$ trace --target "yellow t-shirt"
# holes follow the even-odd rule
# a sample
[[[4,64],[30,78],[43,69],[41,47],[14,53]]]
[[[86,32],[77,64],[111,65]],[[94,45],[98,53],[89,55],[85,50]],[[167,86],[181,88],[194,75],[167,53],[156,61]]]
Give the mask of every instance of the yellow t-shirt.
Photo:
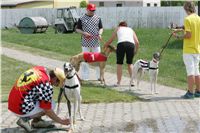
[[[185,38],[183,44],[184,44],[183,47],[183,53],[192,54],[200,54],[200,17],[196,14],[194,13],[190,15],[185,18],[184,21],[185,32],[187,31],[191,32],[191,38]]]

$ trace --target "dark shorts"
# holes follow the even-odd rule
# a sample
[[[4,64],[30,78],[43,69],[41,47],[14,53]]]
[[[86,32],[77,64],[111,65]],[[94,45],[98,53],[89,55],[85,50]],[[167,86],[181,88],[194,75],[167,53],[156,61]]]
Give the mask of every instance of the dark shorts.
[[[135,45],[133,43],[127,42],[120,42],[122,43],[118,43],[117,48],[116,54],[117,60],[117,64],[123,64],[125,53],[126,55],[126,63],[128,64],[132,64],[134,55],[134,51]]]

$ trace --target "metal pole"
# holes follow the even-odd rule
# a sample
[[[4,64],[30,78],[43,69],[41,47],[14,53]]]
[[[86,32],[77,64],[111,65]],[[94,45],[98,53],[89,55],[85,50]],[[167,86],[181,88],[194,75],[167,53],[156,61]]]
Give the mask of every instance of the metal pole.
[[[200,1],[198,1],[198,14],[200,17]]]

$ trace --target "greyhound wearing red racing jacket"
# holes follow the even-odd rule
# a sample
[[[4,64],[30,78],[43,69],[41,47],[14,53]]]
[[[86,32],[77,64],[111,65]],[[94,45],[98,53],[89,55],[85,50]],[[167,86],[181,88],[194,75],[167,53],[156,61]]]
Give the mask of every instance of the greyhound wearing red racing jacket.
[[[100,70],[100,80],[101,84],[107,85],[105,83],[104,75],[105,67],[107,59],[109,56],[111,52],[116,51],[116,48],[114,46],[110,45],[106,47],[104,47],[104,51],[102,53],[88,52],[83,52],[76,55],[70,58],[70,63],[74,66],[76,71],[78,72],[80,68],[80,63],[82,62],[86,62],[90,64],[91,65],[95,66],[99,66]]]

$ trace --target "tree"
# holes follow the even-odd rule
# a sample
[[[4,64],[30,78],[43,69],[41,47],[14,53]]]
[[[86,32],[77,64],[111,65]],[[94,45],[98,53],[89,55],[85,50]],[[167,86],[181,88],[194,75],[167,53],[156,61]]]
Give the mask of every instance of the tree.
[[[185,1],[174,1],[170,0],[168,1],[164,1],[162,0],[161,2],[161,6],[183,6],[184,2]]]
[[[84,0],[80,2],[80,8],[84,8],[87,7],[87,2]]]

